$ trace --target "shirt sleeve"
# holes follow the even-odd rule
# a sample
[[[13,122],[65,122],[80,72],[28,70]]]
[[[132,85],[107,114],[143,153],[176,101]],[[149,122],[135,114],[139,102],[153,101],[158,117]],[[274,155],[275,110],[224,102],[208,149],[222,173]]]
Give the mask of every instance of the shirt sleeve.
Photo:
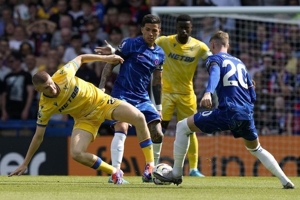
[[[130,54],[131,50],[132,46],[131,48],[133,42],[132,41],[131,37],[130,39],[123,40],[121,44],[117,47],[117,50],[121,52],[123,54],[121,55],[128,56]]]

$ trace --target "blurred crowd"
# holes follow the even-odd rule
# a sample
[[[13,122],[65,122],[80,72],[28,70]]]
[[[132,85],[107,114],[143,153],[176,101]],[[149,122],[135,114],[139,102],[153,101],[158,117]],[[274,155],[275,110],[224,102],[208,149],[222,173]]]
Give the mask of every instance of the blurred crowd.
[[[34,89],[30,77],[39,70],[44,70],[51,74],[78,55],[85,53],[94,53],[94,47],[105,45],[105,39],[114,47],[120,44],[123,39],[130,37],[136,37],[140,35],[140,23],[144,15],[151,13],[151,6],[299,6],[299,0],[190,0],[186,1],[176,0],[41,0],[0,0],[0,97],[1,122],[10,119],[36,119],[39,95]],[[211,33],[219,29],[229,32],[232,36],[231,53],[239,57],[246,65],[256,83],[257,101],[255,110],[256,122],[259,133],[265,135],[276,134],[287,135],[300,134],[300,30],[298,25],[288,25],[276,23],[250,23],[223,18],[205,17],[199,21],[201,27],[195,36],[207,44]],[[104,63],[84,64],[77,72],[77,76],[98,86]],[[195,80],[195,90],[200,98],[204,90],[207,79],[207,73],[204,68],[199,68]],[[106,92],[110,92],[118,72],[116,70],[106,85]],[[56,114],[51,119],[65,121],[70,117]]]

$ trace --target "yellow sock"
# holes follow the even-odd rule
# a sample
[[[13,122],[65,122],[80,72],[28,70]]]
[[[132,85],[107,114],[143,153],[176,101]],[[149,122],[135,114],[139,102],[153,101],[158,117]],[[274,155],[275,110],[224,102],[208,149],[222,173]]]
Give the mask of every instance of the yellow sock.
[[[152,144],[148,146],[143,148],[142,149],[146,162],[147,163],[151,163],[153,162],[154,164],[154,157],[153,150],[153,146]]]
[[[198,142],[197,138],[196,133],[194,133],[190,135],[190,145],[188,151],[189,168],[192,169],[196,169],[198,164]]]
[[[98,170],[100,170],[109,174],[112,174],[116,172],[116,169],[111,165],[105,162],[100,158],[98,157],[94,164],[91,168]]]

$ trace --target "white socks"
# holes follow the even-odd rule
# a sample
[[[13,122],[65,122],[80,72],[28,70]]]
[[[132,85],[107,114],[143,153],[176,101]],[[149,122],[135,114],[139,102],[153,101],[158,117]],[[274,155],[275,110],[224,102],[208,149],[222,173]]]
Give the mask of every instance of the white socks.
[[[182,176],[183,172],[184,161],[187,153],[190,141],[189,135],[193,132],[189,129],[189,128],[187,124],[187,119],[185,119],[183,120],[178,122],[176,128],[176,135],[174,143],[174,151],[173,149],[174,158],[173,175],[174,177],[178,177]]]
[[[282,185],[286,185],[290,181],[280,167],[278,163],[275,159],[272,154],[270,154],[267,150],[263,149],[260,145],[255,149],[249,149],[247,148],[250,152],[252,154],[259,159],[266,168],[274,175],[279,178],[282,184]]]
[[[153,143],[153,147],[154,159],[154,165],[157,165],[159,161],[161,151],[162,145],[162,143]]]
[[[120,169],[123,156],[124,152],[124,145],[126,137],[126,134],[122,132],[115,132],[113,139],[111,143],[111,152],[112,166],[113,166],[118,169]]]

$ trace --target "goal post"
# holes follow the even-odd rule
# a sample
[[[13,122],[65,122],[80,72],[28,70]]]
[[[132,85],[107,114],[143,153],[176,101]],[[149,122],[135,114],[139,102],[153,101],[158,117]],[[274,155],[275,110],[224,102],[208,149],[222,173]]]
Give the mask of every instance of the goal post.
[[[300,7],[270,6],[212,7],[152,7],[151,12],[161,18],[162,24],[162,35],[176,34],[176,17],[181,14],[189,14],[193,19],[193,27],[192,36],[202,41],[208,45],[209,38],[216,30],[223,30],[229,32],[230,38],[230,48],[229,53],[240,58],[245,64],[251,76],[256,82],[257,101],[255,105],[255,122],[263,147],[272,153],[286,173],[291,176],[300,176],[300,153],[297,149],[300,143],[300,119],[300,83],[296,81],[295,77],[300,76],[300,25]],[[258,175],[271,176],[269,172],[264,170],[261,165],[244,147],[241,140],[235,141],[229,132],[221,132],[211,136],[198,132],[199,150],[199,167],[206,176],[231,175],[254,176]],[[206,70],[199,65],[194,82],[195,92],[199,101],[202,96],[208,78]],[[176,119],[174,115],[167,132],[166,136],[175,136]],[[173,148],[173,143],[164,143],[162,152],[168,155],[172,154]],[[280,75],[288,92],[283,92],[282,85],[278,81]],[[272,69],[275,74],[268,74],[266,69]],[[188,165],[184,167],[187,171]]]

